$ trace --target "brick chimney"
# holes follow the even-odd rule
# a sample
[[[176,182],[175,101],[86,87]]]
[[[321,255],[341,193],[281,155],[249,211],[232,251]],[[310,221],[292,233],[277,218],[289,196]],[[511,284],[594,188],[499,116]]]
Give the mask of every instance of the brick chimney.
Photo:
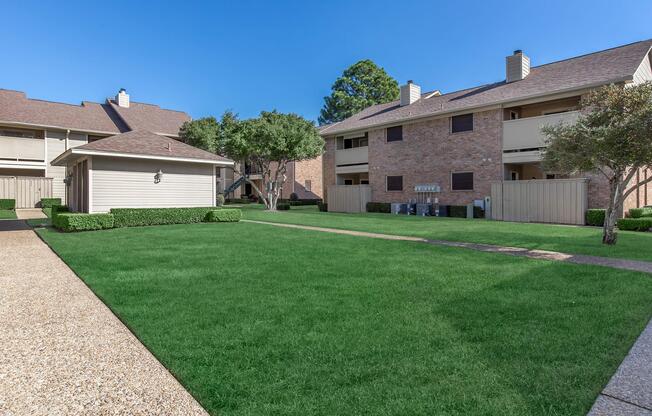
[[[122,107],[129,108],[130,104],[130,99],[129,95],[124,88],[121,88],[115,98],[115,102],[116,102],[118,106]]]
[[[530,71],[530,61],[529,57],[522,52],[522,50],[515,50],[513,55],[506,57],[506,82],[508,83],[521,80],[527,77]]]
[[[412,80],[409,80],[406,85],[400,86],[400,105],[402,106],[409,105],[415,102],[420,99],[421,95],[421,89],[419,85],[414,84]]]

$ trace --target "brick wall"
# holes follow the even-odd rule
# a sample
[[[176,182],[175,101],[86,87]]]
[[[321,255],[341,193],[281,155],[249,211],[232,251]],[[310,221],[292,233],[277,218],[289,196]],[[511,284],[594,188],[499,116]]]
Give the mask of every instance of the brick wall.
[[[462,205],[470,203],[475,199],[480,199],[490,195],[491,181],[502,180],[502,112],[497,110],[474,113],[474,131],[450,134],[450,118],[442,118],[403,125],[403,141],[386,143],[384,128],[369,131],[369,176],[373,200],[379,202],[402,202],[415,197],[414,185],[425,183],[438,183],[443,191],[438,195],[440,204]],[[451,172],[474,172],[474,191],[451,191]],[[386,192],[386,175],[403,175],[403,192]]]

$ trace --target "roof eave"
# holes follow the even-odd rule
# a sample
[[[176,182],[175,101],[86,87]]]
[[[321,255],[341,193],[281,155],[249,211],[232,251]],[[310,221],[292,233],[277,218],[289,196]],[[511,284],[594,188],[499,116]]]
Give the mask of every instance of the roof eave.
[[[113,135],[121,133],[118,130],[114,131],[90,130],[90,129],[67,127],[59,126],[42,124],[34,123],[21,122],[0,120],[0,124],[13,126],[20,127],[27,127],[58,130],[79,132],[95,134],[104,135]]]
[[[191,163],[207,164],[223,166],[230,166],[234,165],[234,161],[228,160],[221,161],[209,159],[186,158],[150,155],[105,151],[91,150],[75,148],[71,148],[66,151],[51,161],[51,165],[56,166],[64,166],[66,162],[74,156],[106,156],[124,158],[154,160],[161,160],[178,162]]]
[[[633,75],[627,75],[627,76],[614,79],[607,81],[598,82],[581,86],[548,92],[492,102],[493,103],[466,107],[442,111],[411,117],[407,117],[391,121],[359,127],[342,130],[329,131],[329,128],[319,134],[325,136],[339,135],[351,133],[364,130],[375,129],[407,122],[416,121],[435,117],[439,117],[471,110],[478,111],[476,110],[487,109],[503,106],[510,103],[543,97],[556,94],[562,94],[576,91],[580,91],[595,88],[600,86],[629,81],[633,81]]]

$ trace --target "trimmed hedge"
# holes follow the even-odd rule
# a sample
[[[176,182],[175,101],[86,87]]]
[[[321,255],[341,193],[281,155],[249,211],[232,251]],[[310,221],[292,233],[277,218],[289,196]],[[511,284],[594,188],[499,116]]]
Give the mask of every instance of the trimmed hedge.
[[[318,208],[320,212],[327,212],[328,210],[327,204],[322,202],[318,203]]]
[[[631,218],[635,218],[652,217],[652,208],[649,208],[645,207],[643,208],[633,208],[629,209],[629,213]]]
[[[109,229],[114,227],[114,217],[112,214],[100,213],[93,214],[77,213],[70,213],[60,212],[53,218],[53,226],[65,232],[87,231],[94,230]]]
[[[252,202],[247,198],[234,198],[232,199],[227,199],[225,202],[225,204],[249,204]]]
[[[277,210],[290,210],[290,204],[288,203],[277,203]]]
[[[617,225],[620,230],[629,231],[649,231],[652,227],[652,217],[641,217],[639,218],[623,218],[618,220]]]
[[[211,211],[215,210],[215,207],[193,207],[189,208],[114,208],[109,211],[115,217],[115,227],[128,227],[154,225],[173,224],[198,223],[205,221],[207,214]]]
[[[592,226],[603,226],[604,224],[606,209],[587,209],[585,216],[586,224]]]
[[[323,200],[319,199],[300,199],[296,200],[286,199],[280,199],[279,198],[278,203],[286,203],[290,205],[291,206],[303,206],[318,205]]]
[[[41,208],[51,208],[55,205],[61,205],[61,198],[42,198],[40,201]]]
[[[462,218],[466,218],[467,216],[467,207],[465,206],[452,206],[452,205],[448,207],[448,216],[451,217]]]
[[[5,210],[11,210],[15,209],[15,199],[0,199],[0,209]]]
[[[240,221],[242,214],[241,210],[237,209],[219,209],[217,210],[209,211],[206,217],[206,222],[236,222]]]
[[[391,213],[391,204],[389,203],[375,202],[368,202],[366,205],[366,211],[369,212],[387,213]]]
[[[69,210],[67,206],[63,205],[53,205],[50,210],[50,217],[53,222],[54,222],[54,218],[59,214],[65,212],[69,212]]]

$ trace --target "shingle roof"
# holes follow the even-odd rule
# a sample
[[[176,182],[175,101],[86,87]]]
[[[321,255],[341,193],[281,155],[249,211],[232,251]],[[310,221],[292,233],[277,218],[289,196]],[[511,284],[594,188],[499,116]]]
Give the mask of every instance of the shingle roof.
[[[162,109],[156,105],[135,102],[131,102],[128,108],[118,106],[113,100],[109,100],[109,105],[115,110],[128,126],[130,130],[146,130],[161,134],[177,136],[180,128],[183,123],[191,119],[185,112]]]
[[[136,130],[112,136],[73,148],[73,153],[81,153],[85,151],[94,151],[112,153],[130,154],[144,156],[152,156],[187,159],[206,160],[224,162],[232,162],[231,160],[161,135],[145,130]]]
[[[503,81],[427,98],[431,93],[422,94],[421,99],[410,105],[401,107],[398,101],[372,106],[320,132],[325,135],[329,135],[416,118],[440,114],[523,99],[527,97],[578,89],[630,79],[652,46],[652,39],[543,65],[532,67],[530,73],[525,79],[510,83]]]
[[[127,129],[109,105],[90,102],[84,102],[80,105],[75,105],[27,98],[24,92],[0,89],[0,121],[7,122],[33,124],[41,126],[56,127],[73,130],[118,133]]]
[[[138,130],[143,129],[166,135],[177,136],[182,123],[191,119],[185,112],[163,109],[155,105],[132,102],[129,108],[120,107],[110,100],[103,104],[85,101],[80,105],[61,103],[28,98],[24,92],[0,89],[0,122],[19,123],[89,132],[119,133],[131,130]]]

